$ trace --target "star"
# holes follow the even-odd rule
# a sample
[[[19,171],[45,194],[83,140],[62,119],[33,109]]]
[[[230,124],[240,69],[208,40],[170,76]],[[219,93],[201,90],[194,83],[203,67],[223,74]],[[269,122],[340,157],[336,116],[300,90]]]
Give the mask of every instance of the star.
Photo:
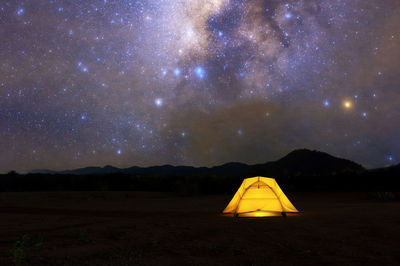
[[[163,100],[160,98],[156,98],[154,101],[154,102],[157,107],[161,107],[163,104]]]
[[[342,102],[344,108],[348,110],[352,108],[353,106],[353,102],[349,100],[344,100],[343,103]]]
[[[292,14],[288,12],[289,13],[285,13],[285,17],[286,19],[290,19],[292,16]]]
[[[17,15],[19,15],[19,16],[24,14],[24,10],[25,12],[24,8],[19,8],[17,11]]]
[[[194,71],[198,78],[203,79],[205,76],[205,70],[200,66],[199,66],[195,68]]]
[[[181,72],[182,71],[178,68],[175,68],[174,71],[174,75],[178,77],[180,76]]]

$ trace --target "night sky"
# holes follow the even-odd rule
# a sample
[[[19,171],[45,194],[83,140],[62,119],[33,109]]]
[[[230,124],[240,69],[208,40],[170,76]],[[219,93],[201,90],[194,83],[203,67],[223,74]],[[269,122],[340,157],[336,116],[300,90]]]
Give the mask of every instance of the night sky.
[[[114,165],[120,167],[157,165],[161,164],[210,166],[232,161],[259,163],[277,159],[296,148],[316,149],[356,161],[369,168],[400,163],[400,0],[301,0],[295,1],[259,0],[150,0],[144,1],[110,0],[87,1],[1,0],[0,5],[0,173],[11,170],[24,171],[32,169],[67,169],[88,166]]]

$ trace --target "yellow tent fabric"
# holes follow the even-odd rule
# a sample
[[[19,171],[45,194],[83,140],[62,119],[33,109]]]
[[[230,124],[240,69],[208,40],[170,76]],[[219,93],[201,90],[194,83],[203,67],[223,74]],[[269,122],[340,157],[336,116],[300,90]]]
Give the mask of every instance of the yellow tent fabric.
[[[288,199],[279,186],[274,178],[260,177],[245,178],[240,187],[228,205],[223,212],[225,214],[234,214],[235,216],[246,217],[274,216],[289,212],[292,213],[298,211]]]

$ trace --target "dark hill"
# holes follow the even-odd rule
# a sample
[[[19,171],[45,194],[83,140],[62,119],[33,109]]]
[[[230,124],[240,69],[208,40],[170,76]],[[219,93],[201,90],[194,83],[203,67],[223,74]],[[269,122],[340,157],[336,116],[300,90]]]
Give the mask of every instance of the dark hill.
[[[211,168],[203,167],[198,168],[189,166],[175,166],[169,165],[146,167],[139,167],[135,166],[123,169],[110,166],[100,167],[88,167],[79,169],[62,171],[38,170],[31,171],[31,173],[58,174],[89,175],[102,175],[119,173],[135,175],[214,175],[237,176],[255,176],[259,175],[270,176],[300,176],[305,175],[310,176],[334,174],[338,173],[353,172],[358,173],[364,171],[364,168],[358,164],[348,160],[335,157],[323,152],[300,149],[292,152],[277,161],[254,165],[249,165],[241,163],[229,163],[217,166]]]
[[[118,191],[134,190],[139,191],[158,191],[173,192],[179,195],[214,194],[223,193],[234,193],[240,185],[244,178],[255,176],[263,176],[276,178],[280,186],[286,191],[398,191],[400,187],[400,165],[366,171],[361,165],[345,159],[338,158],[323,152],[300,149],[292,152],[276,161],[253,165],[249,165],[241,163],[229,163],[209,168],[205,167],[177,166],[167,165],[147,167],[133,167],[121,169],[112,166],[98,167],[88,167],[74,170],[60,171],[38,170],[26,175],[19,175],[14,172],[4,175],[0,175],[0,191],[74,191],[79,190],[90,191],[95,190]]]
[[[348,172],[363,172],[365,169],[360,165],[356,163],[346,159],[338,158],[326,153],[317,151],[312,151],[305,149],[300,149],[292,152],[287,155],[274,163],[274,167],[283,170],[287,170],[288,174],[293,175],[324,175],[341,173]]]
[[[390,170],[398,174],[400,174],[400,164],[399,164],[389,167]]]
[[[372,169],[367,172],[372,173],[378,174],[381,173],[387,173],[400,175],[400,164],[396,164],[398,165],[393,165],[381,168]]]

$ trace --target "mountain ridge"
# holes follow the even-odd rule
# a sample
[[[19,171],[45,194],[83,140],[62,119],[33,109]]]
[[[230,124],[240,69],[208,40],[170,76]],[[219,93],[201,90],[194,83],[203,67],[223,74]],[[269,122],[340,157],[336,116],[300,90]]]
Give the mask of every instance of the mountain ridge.
[[[345,159],[333,156],[327,153],[319,151],[306,149],[297,149],[277,160],[264,163],[250,165],[238,162],[231,162],[211,167],[178,166],[168,165],[162,165],[146,167],[133,166],[125,168],[119,168],[109,165],[102,167],[91,166],[77,169],[56,171],[44,169],[34,170],[28,172],[32,174],[59,174],[82,175],[103,175],[120,173],[125,174],[148,175],[146,174],[175,175],[214,174],[239,175],[258,175],[263,174],[274,175],[322,175],[331,173],[354,172],[359,173],[367,170],[363,166],[350,160]]]

